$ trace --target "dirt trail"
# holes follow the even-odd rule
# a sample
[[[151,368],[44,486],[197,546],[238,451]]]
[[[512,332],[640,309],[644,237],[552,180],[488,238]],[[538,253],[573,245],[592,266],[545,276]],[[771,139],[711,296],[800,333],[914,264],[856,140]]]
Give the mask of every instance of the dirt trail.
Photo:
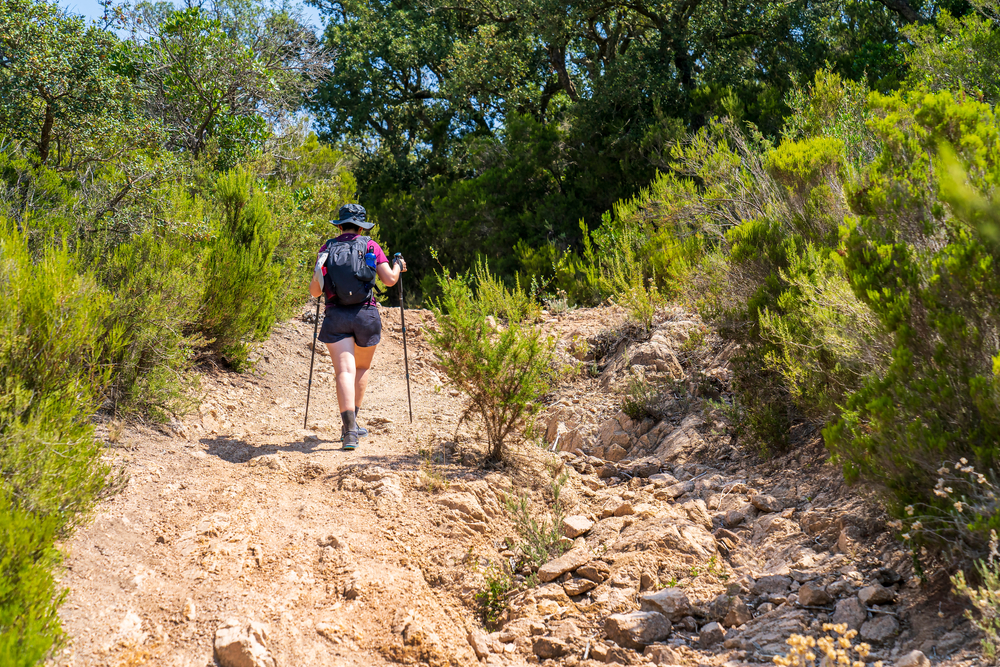
[[[125,491],[100,507],[93,523],[69,540],[63,584],[71,590],[61,613],[71,641],[53,665],[157,665],[187,667],[215,665],[212,642],[231,618],[241,630],[254,621],[267,624],[261,641],[276,665],[515,664],[703,664],[768,660],[789,632],[814,630],[854,602],[875,579],[886,584],[885,600],[866,597],[856,624],[899,617],[874,629],[886,635],[872,655],[891,660],[914,648],[952,653],[972,645],[967,626],[941,591],[919,591],[876,512],[844,489],[816,446],[762,465],[740,453],[718,414],[681,400],[661,421],[633,422],[618,411],[625,369],[697,379],[709,392],[725,391],[727,348],[707,343],[699,357],[681,343],[705,328],[678,311],[668,316],[647,344],[611,349],[600,373],[580,374],[554,394],[542,422],[556,455],[530,445],[519,449],[518,467],[493,472],[477,467],[473,432],[453,438],[463,400],[437,377],[421,333],[429,313],[407,312],[414,419],[409,424],[398,310],[383,310],[384,331],[360,420],[372,432],[353,453],[341,451],[335,391],[328,357],[317,353],[309,431],[302,429],[312,324],[299,318],[282,325],[262,348],[255,375],[210,373],[203,378],[201,412],[165,430],[127,429],[112,446],[131,474]],[[502,631],[486,634],[474,601],[490,563],[513,562],[516,535],[502,499],[523,492],[541,509],[551,500],[551,479],[568,475],[560,497],[568,513],[589,526],[574,542],[569,565],[508,600]],[[565,358],[601,341],[597,334],[620,321],[621,313],[603,308],[547,317],[542,325],[558,335]],[[637,643],[616,632],[615,614],[633,614],[639,607],[661,611],[674,622],[666,634]],[[673,615],[645,597],[676,593],[687,601]]]

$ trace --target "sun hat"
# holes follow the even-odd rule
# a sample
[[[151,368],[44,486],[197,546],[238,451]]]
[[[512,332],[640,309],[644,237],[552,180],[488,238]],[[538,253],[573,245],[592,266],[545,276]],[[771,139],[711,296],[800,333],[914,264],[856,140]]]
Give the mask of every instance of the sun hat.
[[[372,228],[375,222],[365,222],[366,212],[364,207],[358,204],[346,204],[339,209],[339,219],[331,221],[332,224],[337,226],[347,224],[355,225],[361,229],[368,230]]]

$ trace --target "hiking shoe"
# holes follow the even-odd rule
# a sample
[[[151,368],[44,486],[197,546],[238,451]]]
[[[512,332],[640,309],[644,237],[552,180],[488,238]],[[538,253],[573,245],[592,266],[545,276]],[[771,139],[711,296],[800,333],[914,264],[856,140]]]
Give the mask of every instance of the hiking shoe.
[[[346,451],[352,451],[358,446],[358,436],[357,431],[347,431],[343,433],[342,442],[342,449]]]
[[[356,425],[358,438],[364,437],[368,435],[368,430],[358,424]],[[346,427],[342,425],[342,432],[341,443],[344,439],[344,435],[346,432]]]

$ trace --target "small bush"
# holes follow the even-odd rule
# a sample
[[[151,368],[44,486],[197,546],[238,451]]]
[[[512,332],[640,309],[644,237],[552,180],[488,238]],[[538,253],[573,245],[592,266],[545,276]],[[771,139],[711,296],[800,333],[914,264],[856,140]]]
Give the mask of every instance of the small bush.
[[[470,398],[461,420],[474,417],[484,425],[487,437],[489,461],[498,461],[503,458],[505,444],[511,435],[541,409],[538,401],[550,388],[553,374],[554,342],[544,337],[540,330],[514,317],[516,310],[507,310],[508,319],[505,325],[493,329],[486,318],[496,304],[491,287],[473,286],[467,276],[452,278],[442,274],[438,280],[442,295],[434,305],[438,329],[430,335],[430,343],[438,362],[451,382]],[[513,297],[515,302],[523,298],[523,291]]]
[[[509,495],[505,501],[508,512],[522,540],[518,548],[531,564],[539,567],[565,550],[562,544],[562,522],[565,517],[565,510],[560,501],[561,488],[568,478],[568,474],[564,474],[553,479],[551,486],[553,501],[551,510],[540,517],[533,510],[529,496],[523,493]]]
[[[792,648],[787,655],[773,657],[773,663],[781,667],[865,667],[866,660],[872,649],[867,643],[854,644],[854,639],[858,634],[858,630],[849,630],[846,624],[836,624],[825,623],[822,628],[824,632],[832,633],[819,638],[794,634],[790,636],[786,643]],[[876,661],[873,667],[882,667],[882,661]]]
[[[508,595],[514,586],[513,579],[503,564],[499,566],[491,562],[484,573],[485,583],[484,589],[474,595],[480,607],[480,613],[485,627],[490,630],[497,630],[506,607]]]
[[[101,268],[102,281],[113,296],[106,322],[108,329],[106,340],[115,342],[103,350],[102,361],[113,369],[108,395],[110,406],[116,413],[139,414],[161,421],[174,414],[182,413],[192,405],[191,389],[194,378],[189,372],[194,352],[203,343],[195,330],[199,316],[200,298],[204,288],[201,255],[197,246],[181,238],[166,238],[147,232],[118,247]]]
[[[993,663],[997,660],[1000,643],[1000,561],[1000,552],[998,552],[998,539],[996,531],[991,531],[988,558],[976,562],[976,569],[982,582],[974,587],[968,583],[963,572],[959,571],[951,580],[957,594],[968,598],[974,610],[966,610],[966,616],[983,635],[981,642],[984,656]]]
[[[252,192],[252,176],[247,170],[233,170],[219,177],[216,184],[216,192],[224,215],[208,257],[203,302],[202,326],[205,334],[211,338],[214,349],[236,369],[244,368],[248,363],[251,344],[266,337],[275,321],[277,308],[281,298],[281,267],[273,260],[279,239],[263,194]]]

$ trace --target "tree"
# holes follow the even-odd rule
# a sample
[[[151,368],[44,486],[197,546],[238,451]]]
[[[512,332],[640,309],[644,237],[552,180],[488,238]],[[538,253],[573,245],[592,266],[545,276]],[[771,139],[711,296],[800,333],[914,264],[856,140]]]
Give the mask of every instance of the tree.
[[[82,18],[68,15],[55,4],[40,0],[4,0],[0,6],[0,127],[7,136],[32,146],[38,163],[62,169],[79,169],[89,163],[112,160],[124,151],[150,145],[155,138],[155,124],[143,116],[140,98],[134,84],[137,71],[129,50],[113,33],[93,26],[86,26]]]
[[[199,156],[212,139],[218,143],[223,156],[221,167],[231,166],[262,146],[270,127],[298,109],[305,95],[325,76],[326,55],[311,31],[295,15],[283,9],[272,9],[254,0],[221,0],[179,10],[168,4],[141,4],[125,13],[125,20],[133,27],[133,39],[141,44],[145,68],[142,79],[149,92],[150,111],[168,127],[171,147]]]

